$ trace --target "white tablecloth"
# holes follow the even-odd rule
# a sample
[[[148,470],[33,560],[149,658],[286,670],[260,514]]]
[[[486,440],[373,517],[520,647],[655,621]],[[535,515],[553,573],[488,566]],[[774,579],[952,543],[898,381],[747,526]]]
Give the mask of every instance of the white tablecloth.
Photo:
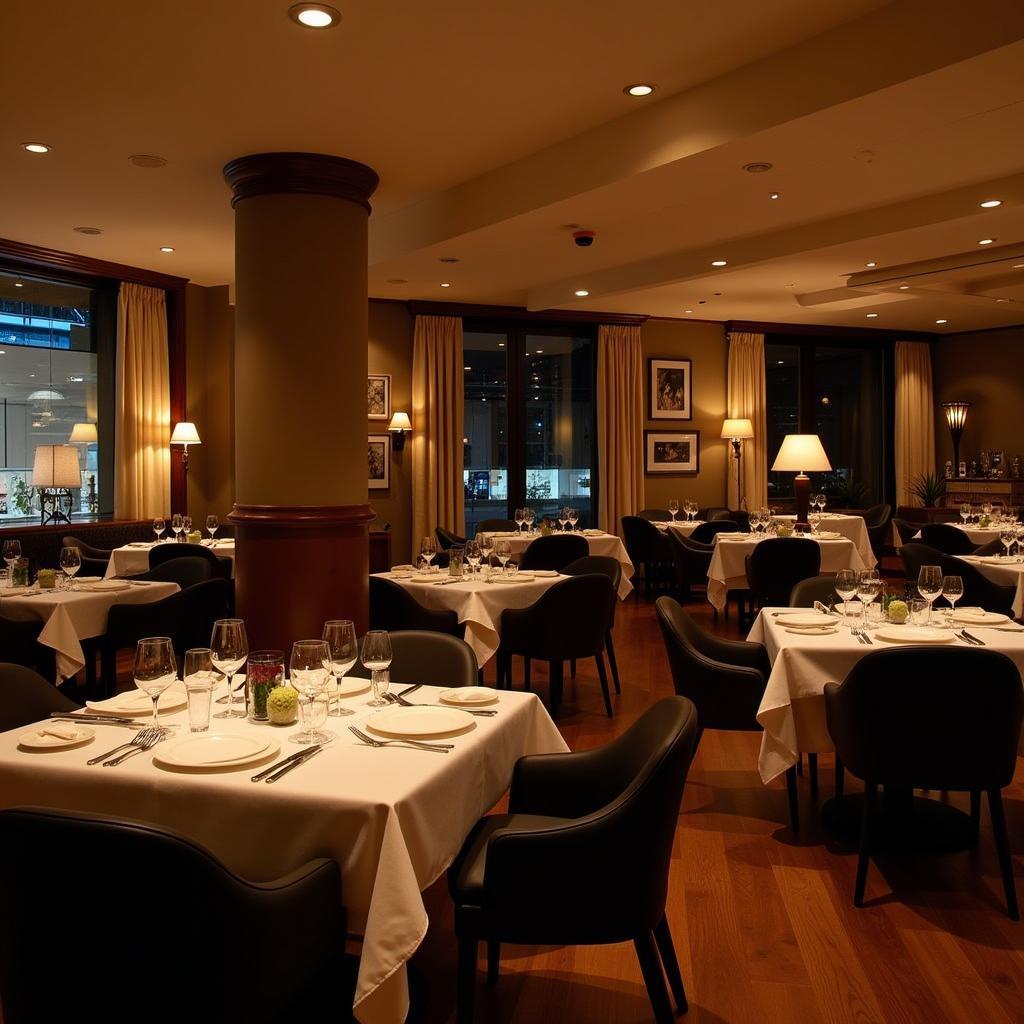
[[[18,730],[0,734],[0,807],[33,805],[136,818],[182,832],[213,851],[230,869],[253,881],[267,881],[291,871],[313,858],[324,856],[337,860],[342,872],[342,894],[352,932],[363,936],[354,1012],[359,1021],[392,1024],[403,1021],[409,1008],[405,964],[424,937],[429,921],[420,895],[450,864],[475,821],[492,807],[508,786],[516,759],[525,754],[564,752],[567,746],[535,694],[502,691],[497,717],[476,719],[473,731],[450,740],[456,748],[447,756],[402,748],[373,748],[360,745],[345,727],[362,725],[370,712],[364,696],[346,700],[358,714],[328,721],[339,737],[309,762],[272,785],[250,783],[253,766],[227,773],[191,773],[166,771],[154,765],[151,752],[138,755],[115,768],[85,765],[86,760],[124,741],[125,729],[100,726],[92,742],[73,750],[30,753],[17,749]],[[296,727],[273,727],[240,720],[213,727],[236,733],[272,731],[282,742],[281,757],[299,749],[286,740]],[[432,687],[414,694],[417,702],[432,702]],[[168,716],[170,722],[186,722],[185,713]]]
[[[145,572],[149,569],[149,553],[154,543],[124,545],[114,549],[106,573],[106,577],[134,575]],[[235,548],[233,539],[223,539],[215,542],[212,549],[218,557],[231,559],[233,575],[234,552]],[[208,541],[204,541],[204,546],[210,546]]]
[[[976,525],[965,526],[962,522],[950,522],[946,524],[954,527],[967,534],[968,538],[976,545],[986,544],[999,538],[1001,531],[997,528],[982,528]],[[913,539],[918,542],[921,538],[920,531],[914,535]]]
[[[772,613],[786,609],[762,609],[746,639],[765,644],[772,668],[756,718],[764,729],[759,758],[759,772],[766,783],[796,763],[800,752],[827,752],[834,749],[826,726],[824,692],[827,682],[842,682],[852,667],[866,654],[903,645],[893,644],[876,638],[871,646],[863,645],[843,626],[833,635],[812,635],[790,633],[778,624]],[[973,626],[969,629],[986,642],[989,648],[1006,653],[1024,672],[1024,633],[1010,633]],[[967,646],[958,640],[955,646]]]
[[[87,590],[87,585],[78,590],[45,591],[33,596],[20,596],[15,592],[0,590],[0,614],[18,620],[43,619],[45,624],[38,642],[55,649],[58,674],[61,679],[71,677],[85,666],[85,659],[80,640],[101,635],[106,632],[107,614],[113,604],[123,603],[144,604],[167,597],[180,589],[176,583],[154,582],[143,585],[133,585],[115,592],[99,592]]]
[[[633,589],[631,579],[635,570],[621,539],[616,535],[604,533],[593,535],[586,531],[579,532],[587,540],[590,554],[613,557],[619,562],[622,568],[622,578],[619,589],[619,598],[624,600]],[[513,558],[518,559],[526,549],[539,535],[497,532],[489,534],[494,538],[509,540]]]
[[[655,527],[664,532],[670,529],[674,530],[685,536],[689,537],[704,521],[700,520],[687,521],[685,520],[678,520],[674,522],[670,521],[657,521],[653,523]]]
[[[508,583],[487,583],[479,576],[454,584],[441,583],[448,578],[444,573],[409,579],[395,579],[390,572],[375,575],[391,580],[406,589],[421,604],[431,609],[455,611],[465,628],[465,639],[475,653],[479,667],[485,665],[497,651],[500,641],[499,629],[501,613],[506,608],[522,608],[533,604],[547,589],[565,576],[545,577]]]
[[[959,556],[962,560],[970,563],[989,580],[1000,585],[1017,587],[1013,605],[1013,612],[1016,618],[1024,617],[1024,560],[1014,556],[1007,560],[988,557],[971,556]]]
[[[819,530],[836,532],[850,540],[856,546],[864,567],[869,568],[877,565],[877,559],[872,548],[864,516],[825,512]],[[796,515],[781,515],[772,517],[778,520],[795,522]]]
[[[742,535],[744,539],[722,539],[739,536],[719,533],[716,537],[715,547],[709,569],[707,591],[708,599],[715,608],[721,611],[725,607],[728,590],[747,588],[745,558],[752,553],[756,545],[765,541],[755,541],[748,535]],[[832,573],[844,568],[862,570],[868,567],[862,558],[858,549],[848,538],[815,541],[807,539],[804,543],[818,543],[821,550],[821,573]]]

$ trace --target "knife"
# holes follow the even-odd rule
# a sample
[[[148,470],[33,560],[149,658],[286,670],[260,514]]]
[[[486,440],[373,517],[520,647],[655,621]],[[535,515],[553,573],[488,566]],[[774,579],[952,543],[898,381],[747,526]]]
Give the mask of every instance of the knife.
[[[407,696],[423,686],[425,684],[414,684],[401,692],[398,696],[406,697]]]
[[[83,715],[60,712],[52,712],[48,717],[52,719],[127,727],[137,729],[146,727],[147,723],[142,723],[131,720],[99,715]]]
[[[322,746],[316,746],[302,756],[293,760],[266,779],[267,784],[276,782],[286,774],[295,768],[316,756],[322,750]]]
[[[313,754],[321,748],[319,744],[312,747],[297,752],[274,764],[262,771],[251,777],[251,782],[258,782],[282,768]]]

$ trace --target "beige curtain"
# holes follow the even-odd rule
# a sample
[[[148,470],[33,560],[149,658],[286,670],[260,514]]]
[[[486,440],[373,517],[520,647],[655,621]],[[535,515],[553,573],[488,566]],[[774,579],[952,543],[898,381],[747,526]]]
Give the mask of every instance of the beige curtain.
[[[421,538],[433,535],[436,525],[464,534],[463,427],[463,331],[460,317],[417,316],[415,321],[412,388],[413,550],[418,551]]]
[[[116,365],[115,494],[115,517],[137,519],[166,515],[170,507],[170,400],[168,334],[165,291],[130,283],[121,283],[118,306]]]
[[[644,393],[644,366],[640,326],[600,325],[598,335],[598,381],[597,400],[598,422],[599,489],[598,525],[610,533],[622,535],[621,518],[626,515],[634,515],[644,507],[643,399]]]
[[[920,474],[935,472],[935,445],[932,368],[930,346],[924,342],[897,342],[895,346],[895,468],[898,505],[918,504],[910,490],[911,482]]]
[[[727,374],[727,405],[729,418],[750,418],[755,437],[742,441],[742,496],[747,509],[763,508],[768,504],[767,477],[766,410],[766,385],[764,343],[764,334],[747,332],[730,332],[729,339]],[[731,509],[739,509],[740,496],[737,492],[736,468],[731,446],[727,444],[728,470],[728,504]]]

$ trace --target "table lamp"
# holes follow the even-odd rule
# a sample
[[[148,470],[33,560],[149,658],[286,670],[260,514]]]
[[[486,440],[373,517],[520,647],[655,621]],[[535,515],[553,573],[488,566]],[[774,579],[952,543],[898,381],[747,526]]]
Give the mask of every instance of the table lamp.
[[[84,458],[82,469],[86,472],[88,468],[87,459],[87,450],[89,445],[98,443],[97,427],[95,423],[89,422],[74,423],[73,429],[69,438],[69,444],[82,445]],[[83,499],[84,508],[94,515],[98,511],[98,496],[96,490],[96,475],[93,473],[88,476],[88,490]]]
[[[741,473],[742,440],[755,437],[751,420],[746,418],[725,419],[720,437],[727,439],[731,442],[733,455],[736,463],[737,491],[737,508],[742,509],[746,506],[742,492]]]
[[[808,471],[816,472],[831,471],[831,466],[818,435],[812,434],[788,434],[784,438],[772,468],[772,472],[781,471],[793,471],[797,473],[794,482],[794,490],[796,510],[796,523],[806,527],[809,506],[810,490],[810,478],[806,475]]]
[[[70,513],[74,503],[71,490],[82,487],[78,451],[72,444],[58,445],[40,445],[35,448],[33,468],[30,485],[40,490],[41,524],[56,522],[70,522]]]

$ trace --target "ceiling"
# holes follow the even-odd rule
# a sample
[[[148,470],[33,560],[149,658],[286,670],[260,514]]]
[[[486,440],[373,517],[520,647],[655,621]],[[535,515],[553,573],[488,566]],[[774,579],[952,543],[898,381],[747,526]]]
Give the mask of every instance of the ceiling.
[[[1024,322],[1013,257],[1024,237],[1024,6],[1017,0],[833,0],[650,1],[635,9],[616,0],[524,0],[512,5],[453,0],[431,5],[399,0],[337,0],[342,25],[320,33],[299,27],[287,17],[288,0],[107,0],[102,4],[5,0],[0,15],[4,37],[39,42],[5,49],[0,127],[0,236],[173,273],[209,286],[233,281],[233,219],[220,168],[231,158],[250,152],[295,149],[339,154],[369,163],[381,176],[370,227],[370,288],[373,296],[608,310],[666,316],[960,331]],[[657,84],[653,96],[634,100],[621,90],[637,80]],[[156,154],[168,160],[160,170],[132,166],[131,154]],[[595,230],[594,246],[576,248],[568,224]],[[34,157],[20,147],[31,140],[50,144],[52,152]],[[743,171],[752,160],[774,165],[766,174]],[[99,236],[75,233],[76,225],[102,228]],[[988,197],[1004,200],[997,210],[979,208]]]

